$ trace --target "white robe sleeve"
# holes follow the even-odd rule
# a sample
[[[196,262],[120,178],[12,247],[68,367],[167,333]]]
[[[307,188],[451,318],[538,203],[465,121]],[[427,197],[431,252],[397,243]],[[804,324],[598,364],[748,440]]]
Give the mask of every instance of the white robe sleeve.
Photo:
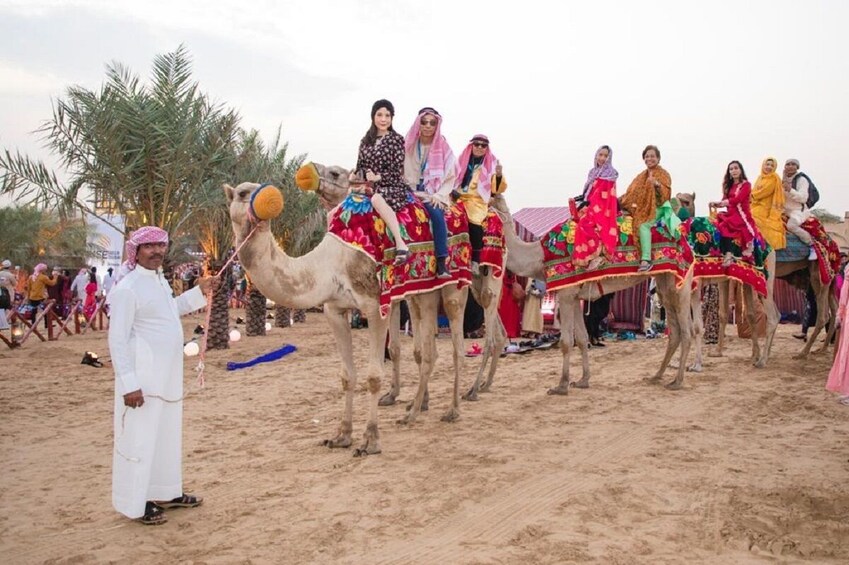
[[[179,296],[175,299],[177,304],[178,311],[180,316],[183,316],[187,314],[206,307],[207,305],[207,301],[205,296],[198,285]]]
[[[796,188],[789,191],[789,198],[795,202],[801,204],[806,204],[809,196],[809,183],[804,177],[800,176],[797,181]]]
[[[135,371],[135,355],[131,345],[132,331],[137,304],[134,292],[126,288],[117,287],[110,294],[109,298],[110,310],[110,318],[108,340],[111,357],[116,376],[122,383],[125,393],[133,392],[140,389],[140,383]]]

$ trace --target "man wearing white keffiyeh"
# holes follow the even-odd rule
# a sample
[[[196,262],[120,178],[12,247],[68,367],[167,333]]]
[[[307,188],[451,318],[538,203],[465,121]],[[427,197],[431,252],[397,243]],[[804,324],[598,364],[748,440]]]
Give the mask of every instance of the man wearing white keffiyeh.
[[[202,498],[184,494],[182,490],[181,460],[183,377],[183,335],[180,316],[207,306],[205,295],[211,288],[211,278],[202,279],[196,287],[175,299],[161,269],[168,245],[168,233],[156,227],[144,227],[131,234],[125,246],[126,260],[108,297],[110,309],[109,346],[116,377],[114,408],[113,505],[119,512],[144,524],[154,525],[166,522],[164,508],[198,506]]]

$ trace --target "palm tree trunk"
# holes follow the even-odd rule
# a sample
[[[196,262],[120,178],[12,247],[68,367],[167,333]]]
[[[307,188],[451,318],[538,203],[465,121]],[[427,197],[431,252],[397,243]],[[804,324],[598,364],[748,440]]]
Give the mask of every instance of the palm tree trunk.
[[[247,305],[246,310],[246,336],[262,336],[266,335],[266,331],[265,327],[266,321],[266,298],[255,286],[251,284],[248,289]]]
[[[291,309],[287,307],[276,305],[275,310],[275,327],[282,328],[290,327],[291,323]]]
[[[293,311],[293,323],[306,323],[306,309],[298,309]]]
[[[214,291],[212,299],[212,308],[211,312],[207,338],[207,349],[229,349],[229,333],[230,329],[229,310],[229,296],[232,289],[232,278],[226,274],[221,276],[221,283],[218,288]],[[220,268],[220,261],[216,268]]]

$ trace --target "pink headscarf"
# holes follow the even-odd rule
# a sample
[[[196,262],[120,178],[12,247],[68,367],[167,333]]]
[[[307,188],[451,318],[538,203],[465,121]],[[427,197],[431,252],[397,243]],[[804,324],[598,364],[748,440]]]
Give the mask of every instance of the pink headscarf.
[[[485,202],[489,202],[491,195],[491,179],[495,172],[497,160],[490,147],[488,147],[481,163],[477,188],[478,192]],[[460,155],[457,167],[456,174],[455,188],[459,188],[462,184],[471,159],[472,145],[474,141],[481,141],[489,143],[488,138],[482,134],[476,134],[469,143]]]
[[[125,252],[126,258],[118,270],[113,287],[125,276],[135,269],[137,264],[137,252],[140,245],[150,243],[169,243],[169,237],[167,232],[160,228],[153,226],[145,226],[131,233],[125,244]]]
[[[422,175],[426,191],[432,194],[437,193],[446,175],[446,163],[450,161],[449,157],[454,157],[445,137],[441,133],[442,116],[432,108],[426,107],[421,110],[405,137],[405,153],[410,154],[416,150],[420,132],[420,121],[424,115],[433,115],[437,121],[434,137],[427,156],[425,169]]]
[[[38,276],[43,273],[48,269],[47,265],[43,263],[38,263],[34,268],[31,278],[33,281],[37,280]]]

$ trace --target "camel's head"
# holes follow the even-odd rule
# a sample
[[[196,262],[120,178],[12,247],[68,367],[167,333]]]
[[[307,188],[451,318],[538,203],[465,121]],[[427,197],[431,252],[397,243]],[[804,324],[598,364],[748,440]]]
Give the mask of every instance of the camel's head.
[[[695,217],[695,201],[696,193],[694,192],[692,193],[678,193],[676,197],[681,206],[689,211],[691,217]]]
[[[251,196],[261,185],[257,183],[247,182],[243,182],[234,188],[226,183],[224,186],[224,191],[229,203],[230,216],[236,236],[242,235],[246,228],[250,226],[252,222],[250,212],[249,214]]]
[[[327,166],[317,163],[306,163],[296,171],[295,183],[300,189],[306,191],[316,191],[324,208],[329,210],[341,203],[347,195],[349,189],[348,170],[338,166]]]

